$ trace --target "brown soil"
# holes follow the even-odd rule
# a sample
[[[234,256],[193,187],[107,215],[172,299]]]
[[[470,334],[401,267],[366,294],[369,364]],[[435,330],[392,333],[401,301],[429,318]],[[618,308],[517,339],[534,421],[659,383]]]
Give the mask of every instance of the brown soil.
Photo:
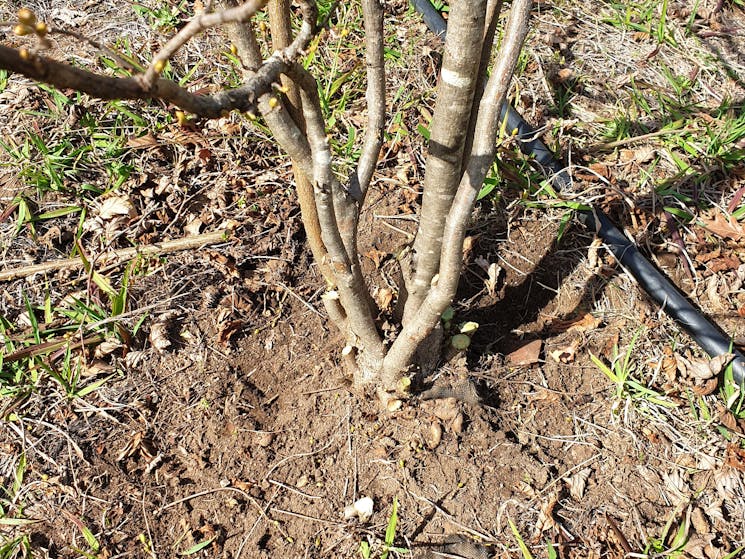
[[[688,523],[688,557],[715,559],[744,543],[742,458],[724,436],[715,408],[713,420],[692,416],[688,411],[691,386],[654,379],[649,385],[668,394],[671,408],[613,395],[616,388],[591,361],[590,353],[611,360],[615,345],[625,351],[640,328],[645,329],[633,359],[648,375],[659,374],[672,336],[680,352],[693,347],[606,256],[591,263],[591,236],[574,226],[557,242],[560,211],[521,209],[508,214],[509,192],[497,210],[484,203],[476,216],[467,268],[456,304],[457,319],[478,321],[480,328],[469,354],[451,356],[426,383],[459,384],[466,378],[475,384],[480,399],[413,399],[391,413],[351,393],[339,359],[340,338],[325,318],[318,298],[324,287],[307,255],[292,193],[282,186],[286,168],[266,171],[258,156],[242,152],[249,175],[217,182],[195,200],[175,199],[169,214],[182,229],[186,215],[198,215],[203,205],[220,204],[219,219],[237,218],[242,224],[226,244],[149,261],[150,273],[133,279],[130,298],[141,309],[153,304],[152,316],[126,349],[106,357],[112,378],[84,399],[54,399],[57,389],[52,380],[43,376],[32,399],[3,407],[17,419],[0,423],[4,478],[11,480],[18,455],[27,459],[24,516],[40,521],[26,528],[36,557],[80,557],[87,546],[83,528],[89,529],[101,545],[97,557],[177,557],[201,542],[212,542],[190,556],[230,558],[353,558],[365,541],[379,558],[394,499],[399,503],[396,545],[424,557],[480,557],[464,547],[461,555],[435,555],[433,546],[452,539],[483,544],[489,557],[521,557],[510,520],[537,557],[547,557],[547,541],[562,558],[624,558],[662,537],[666,550],[679,525]],[[407,239],[373,216],[415,209],[417,200],[380,182],[374,186],[360,239],[376,239],[361,248],[371,283],[385,284],[376,270],[395,276],[394,253]],[[371,520],[345,519],[344,509],[363,496],[374,499]],[[237,209],[233,202],[248,182],[260,190],[251,210]],[[483,262],[499,264],[498,280],[489,287]],[[22,310],[9,294],[3,312],[12,321]],[[35,292],[33,282],[18,281],[6,293]],[[532,341],[540,350],[523,361],[516,351]],[[189,181],[213,169],[185,169]],[[67,285],[69,272],[53,276],[54,285]],[[745,336],[742,322],[722,322]],[[745,262],[743,249],[735,245],[730,254]],[[132,189],[153,187],[151,177]]]

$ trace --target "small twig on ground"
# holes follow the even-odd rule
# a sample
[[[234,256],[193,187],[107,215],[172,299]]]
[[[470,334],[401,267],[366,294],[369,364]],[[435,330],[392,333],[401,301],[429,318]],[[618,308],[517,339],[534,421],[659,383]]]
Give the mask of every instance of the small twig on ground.
[[[444,517],[451,523],[457,526],[468,533],[486,542],[494,542],[495,538],[492,536],[473,529],[458,521],[455,517],[444,510],[433,501],[425,497],[420,496],[414,493],[409,491],[410,494],[417,499],[428,504]]]
[[[273,479],[268,477],[267,481],[272,484],[276,485],[300,496],[309,499],[321,499],[321,496],[313,495],[303,492],[296,488],[282,482]]]
[[[173,240],[155,244],[116,250],[102,258],[108,262],[114,260],[119,262],[134,258],[139,255],[146,256],[158,255],[201,247],[227,241],[227,231],[217,231]],[[7,270],[0,272],[0,282],[8,281],[41,273],[54,271],[62,269],[84,267],[84,262],[79,258],[69,258],[40,263]]]
[[[633,137],[626,138],[612,142],[606,143],[601,143],[590,147],[588,151],[597,151],[610,150],[627,145],[648,140],[656,137],[673,134],[678,134],[690,132],[694,129],[690,126],[679,129],[673,129],[669,130],[665,129]]]
[[[295,512],[277,508],[278,507],[273,507],[269,510],[272,512],[292,516],[303,519],[331,525],[336,526],[340,525],[340,521],[333,521],[316,517],[314,517],[300,513]]]
[[[291,460],[298,458],[306,457],[315,455],[323,452],[329,448],[336,442],[332,439],[329,443],[322,447],[316,450],[311,452],[294,454],[286,457],[280,460],[273,465],[267,472],[262,479],[267,480],[272,473],[279,467],[283,464]]]

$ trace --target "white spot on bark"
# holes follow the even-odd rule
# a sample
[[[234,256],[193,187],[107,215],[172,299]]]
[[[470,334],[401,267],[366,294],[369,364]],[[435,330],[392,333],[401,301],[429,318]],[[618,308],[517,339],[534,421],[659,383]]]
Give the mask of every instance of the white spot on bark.
[[[331,156],[329,150],[320,150],[313,154],[313,159],[315,163],[321,166],[328,166],[331,162]]]
[[[469,77],[461,75],[446,68],[443,68],[441,74],[442,80],[451,85],[455,87],[461,88],[465,88],[469,86],[472,80]]]

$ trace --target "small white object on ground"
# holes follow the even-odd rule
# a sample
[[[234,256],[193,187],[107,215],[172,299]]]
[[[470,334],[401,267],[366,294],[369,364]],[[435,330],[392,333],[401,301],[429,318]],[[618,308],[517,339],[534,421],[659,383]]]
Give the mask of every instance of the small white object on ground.
[[[348,520],[354,517],[358,517],[361,522],[367,522],[372,516],[374,504],[373,499],[369,497],[362,497],[353,504],[344,508],[344,518]]]

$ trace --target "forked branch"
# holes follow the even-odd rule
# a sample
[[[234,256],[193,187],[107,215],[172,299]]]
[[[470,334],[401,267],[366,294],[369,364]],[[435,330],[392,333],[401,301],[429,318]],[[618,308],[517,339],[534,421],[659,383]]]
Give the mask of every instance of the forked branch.
[[[465,171],[445,222],[437,281],[409,322],[405,324],[402,331],[391,347],[384,361],[383,378],[384,385],[395,386],[402,373],[410,362],[418,346],[437,324],[443,312],[455,296],[463,261],[463,242],[477,196],[495,156],[500,108],[505,99],[527,31],[532,0],[513,0],[509,18],[505,28],[503,41],[480,105],[475,128],[474,141]]]

